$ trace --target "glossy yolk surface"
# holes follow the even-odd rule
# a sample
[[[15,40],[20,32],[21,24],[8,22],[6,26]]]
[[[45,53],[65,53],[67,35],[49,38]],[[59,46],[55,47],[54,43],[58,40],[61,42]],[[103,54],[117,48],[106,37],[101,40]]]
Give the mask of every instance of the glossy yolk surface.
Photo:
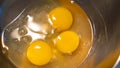
[[[57,37],[56,43],[56,47],[63,53],[71,53],[76,50],[79,44],[79,36],[74,32],[70,31],[66,31],[62,33]]]
[[[27,57],[30,62],[36,65],[43,65],[47,64],[50,60],[52,56],[51,48],[50,47],[46,42],[40,41],[36,41],[32,43],[31,43],[27,50]]]
[[[73,20],[73,18],[71,12],[67,9],[62,7],[58,7],[54,9],[49,13],[49,20],[53,27],[56,29],[61,30],[59,31],[69,29],[72,24]]]

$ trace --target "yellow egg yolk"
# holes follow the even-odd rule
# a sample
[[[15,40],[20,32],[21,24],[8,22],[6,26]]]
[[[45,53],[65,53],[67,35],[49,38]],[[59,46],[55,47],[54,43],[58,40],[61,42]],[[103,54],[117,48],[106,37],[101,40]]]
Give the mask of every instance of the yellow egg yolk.
[[[59,51],[61,51],[63,53],[71,53],[77,49],[79,45],[79,37],[75,32],[71,31],[66,31],[62,33],[58,36],[55,44]]]
[[[71,12],[67,9],[62,7],[58,7],[54,9],[49,13],[49,20],[52,25],[55,29],[57,29],[61,31],[61,30],[65,30],[70,28],[72,24],[73,20],[73,18]]]
[[[40,41],[36,41],[32,43],[31,43],[27,50],[27,57],[30,62],[36,65],[44,65],[48,63],[51,59],[52,55],[52,51],[50,47],[46,42]]]

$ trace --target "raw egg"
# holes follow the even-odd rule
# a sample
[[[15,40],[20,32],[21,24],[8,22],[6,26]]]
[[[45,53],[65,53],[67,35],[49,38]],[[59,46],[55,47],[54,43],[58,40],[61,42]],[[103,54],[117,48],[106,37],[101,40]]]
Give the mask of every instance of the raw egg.
[[[43,65],[44,65],[48,63],[51,59],[52,55],[52,51],[50,47],[46,42],[42,41],[36,41],[32,43],[31,43],[27,50],[27,57],[30,62],[36,65],[40,65],[38,66]]]
[[[2,47],[4,48],[3,50],[5,55],[7,54],[8,59],[9,59],[14,66],[18,68],[76,68],[80,65],[86,61],[83,61],[87,58],[92,47],[93,41],[93,29],[91,25],[91,23],[87,15],[79,4],[78,6],[77,3],[73,1],[69,0],[36,0],[36,1],[32,3],[23,11],[19,14],[19,17],[18,17],[11,23],[5,26],[4,31],[3,30],[1,41],[2,39]]]
[[[72,53],[73,52],[78,48],[79,44],[79,37],[75,32],[71,31],[66,31],[62,33],[58,36],[55,44],[59,51],[61,51],[63,53]]]
[[[55,29],[61,30],[59,31],[69,29],[71,27],[73,20],[73,18],[71,12],[67,9],[62,7],[58,7],[50,11],[49,16],[50,25],[51,23],[52,25]]]

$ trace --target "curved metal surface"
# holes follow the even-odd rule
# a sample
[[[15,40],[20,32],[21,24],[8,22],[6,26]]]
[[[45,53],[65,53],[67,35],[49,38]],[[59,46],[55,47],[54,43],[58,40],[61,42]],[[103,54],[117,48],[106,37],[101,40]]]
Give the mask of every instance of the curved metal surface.
[[[120,20],[120,7],[119,9],[120,4],[120,0],[90,0],[75,0],[85,11],[90,19],[91,20],[94,32],[94,42],[93,47],[90,53],[90,54],[83,64],[80,65],[79,68],[102,68],[111,68],[114,64],[117,59],[117,58],[120,53]],[[6,0],[2,5],[3,14],[1,18],[0,19],[0,26],[1,30],[10,22],[30,3],[30,1],[34,1],[32,0]],[[14,67],[5,57],[2,53],[0,48],[0,58],[3,58],[1,59],[0,60],[0,68],[14,68]],[[109,61],[110,60],[112,61]]]

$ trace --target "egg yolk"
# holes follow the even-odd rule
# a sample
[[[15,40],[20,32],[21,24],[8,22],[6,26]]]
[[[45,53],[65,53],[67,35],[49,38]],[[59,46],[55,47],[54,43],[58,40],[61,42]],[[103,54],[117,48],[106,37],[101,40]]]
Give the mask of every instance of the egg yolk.
[[[49,13],[49,20],[53,27],[56,29],[61,30],[59,31],[69,29],[72,24],[73,20],[73,18],[71,12],[67,9],[62,7],[58,7],[54,9]]]
[[[27,57],[30,62],[36,65],[43,65],[47,64],[50,60],[52,56],[52,51],[50,47],[46,42],[42,41],[36,41],[32,43],[31,43],[27,50]]]
[[[71,31],[66,31],[62,33],[57,37],[56,43],[55,43],[57,48],[59,48],[57,49],[63,53],[71,53],[77,49],[79,45],[79,37],[75,32]]]

